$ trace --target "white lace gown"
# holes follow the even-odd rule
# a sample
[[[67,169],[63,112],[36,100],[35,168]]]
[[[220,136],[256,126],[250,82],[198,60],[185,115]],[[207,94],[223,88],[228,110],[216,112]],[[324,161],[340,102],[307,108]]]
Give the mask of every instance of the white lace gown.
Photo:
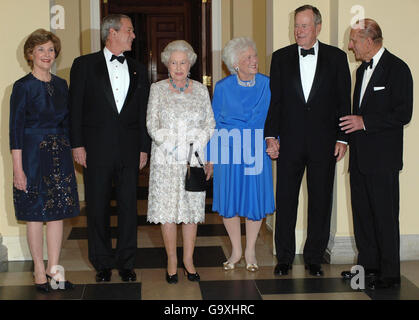
[[[189,152],[189,145],[193,142],[193,150],[200,154],[201,159],[204,159],[204,149],[212,134],[215,126],[215,122],[207,88],[199,82],[192,80],[192,91],[188,93],[179,93],[170,91],[168,80],[162,80],[151,85],[147,114],[147,128],[152,140],[150,163],[150,174],[148,204],[147,221],[154,223],[203,223],[205,218],[205,192],[189,192],[184,190],[186,170],[186,162]],[[198,166],[198,161],[194,155],[191,159],[191,166]]]

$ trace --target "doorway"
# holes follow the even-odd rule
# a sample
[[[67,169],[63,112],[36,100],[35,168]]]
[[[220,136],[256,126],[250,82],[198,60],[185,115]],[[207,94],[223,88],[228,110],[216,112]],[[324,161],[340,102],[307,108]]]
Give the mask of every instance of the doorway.
[[[208,87],[209,92],[212,93],[212,81],[211,14],[211,0],[101,0],[101,16],[103,17],[109,14],[125,14],[131,18],[135,30],[136,38],[133,44],[132,51],[126,54],[147,66],[150,82],[155,82],[167,78],[167,68],[161,63],[160,54],[169,42],[182,39],[190,43],[198,56],[195,65],[190,69],[192,79],[199,81]]]

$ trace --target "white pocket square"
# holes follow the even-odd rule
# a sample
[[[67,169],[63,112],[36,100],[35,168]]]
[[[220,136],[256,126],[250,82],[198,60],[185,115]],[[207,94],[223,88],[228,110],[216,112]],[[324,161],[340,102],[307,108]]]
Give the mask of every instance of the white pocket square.
[[[384,87],[374,87],[374,91],[378,91],[383,90],[386,88]]]

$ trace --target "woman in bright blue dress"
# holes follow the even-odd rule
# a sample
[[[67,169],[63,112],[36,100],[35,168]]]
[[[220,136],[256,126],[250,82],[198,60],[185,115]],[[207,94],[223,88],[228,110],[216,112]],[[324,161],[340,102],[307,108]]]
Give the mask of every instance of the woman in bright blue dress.
[[[50,73],[50,69],[60,51],[60,40],[52,33],[42,29],[38,29],[29,36],[24,45],[24,56],[33,71],[15,82],[10,101],[10,122],[9,126],[10,140],[10,145],[13,161],[13,194],[16,220],[26,221],[29,248],[34,262],[34,282],[37,289],[43,292],[50,292],[50,285],[46,279],[51,279],[58,289],[70,289],[74,286],[66,280],[58,263],[60,254],[63,234],[63,219],[78,216],[80,210],[77,189],[69,139],[68,87],[66,81]],[[45,270],[43,258],[43,222],[47,223],[48,266]]]
[[[228,42],[223,51],[223,60],[232,74],[216,83],[212,104],[216,123],[216,129],[208,148],[208,155],[214,167],[213,211],[218,212],[222,217],[232,244],[232,252],[230,258],[222,264],[225,270],[235,269],[235,264],[241,260],[242,254],[240,217],[246,217],[246,247],[245,251],[246,269],[250,271],[257,271],[258,267],[256,258],[255,245],[262,222],[266,215],[273,213],[275,209],[273,193],[272,168],[271,160],[265,151],[265,144],[263,130],[270,102],[269,77],[258,73],[258,61],[255,43],[250,38],[235,38]]]

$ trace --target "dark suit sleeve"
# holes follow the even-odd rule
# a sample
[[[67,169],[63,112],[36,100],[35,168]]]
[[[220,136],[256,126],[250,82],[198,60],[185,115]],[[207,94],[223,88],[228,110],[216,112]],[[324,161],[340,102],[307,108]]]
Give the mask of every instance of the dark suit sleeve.
[[[82,59],[79,58],[75,59],[71,68],[70,75],[69,101],[70,119],[70,136],[71,144],[72,148],[82,147],[84,146],[82,130],[83,112],[83,106],[85,90],[86,74],[86,70],[83,66]]]
[[[339,100],[338,114],[338,118],[351,114],[351,78],[349,66],[346,53],[342,52],[339,56],[338,67],[337,86],[338,92],[337,96]],[[337,140],[342,141],[348,142],[348,135],[338,127],[338,136]]]
[[[413,81],[410,69],[405,63],[401,62],[398,65],[392,68],[389,85],[391,103],[393,105],[389,112],[383,112],[364,115],[363,119],[367,134],[368,133],[377,132],[390,129],[399,128],[410,122],[412,116],[413,104]]]
[[[145,88],[144,93],[140,98],[141,99],[140,104],[139,120],[140,132],[140,152],[150,153],[151,145],[151,140],[147,130],[146,123],[147,108],[149,96],[150,88],[150,84],[148,80],[148,75],[146,69],[143,67],[141,67],[142,80],[141,85]]]
[[[269,108],[265,123],[264,130],[264,137],[273,137],[277,138],[279,136],[280,128],[280,90],[281,86],[280,81],[280,69],[278,55],[274,53],[272,57],[270,72],[270,83],[271,99]]]

